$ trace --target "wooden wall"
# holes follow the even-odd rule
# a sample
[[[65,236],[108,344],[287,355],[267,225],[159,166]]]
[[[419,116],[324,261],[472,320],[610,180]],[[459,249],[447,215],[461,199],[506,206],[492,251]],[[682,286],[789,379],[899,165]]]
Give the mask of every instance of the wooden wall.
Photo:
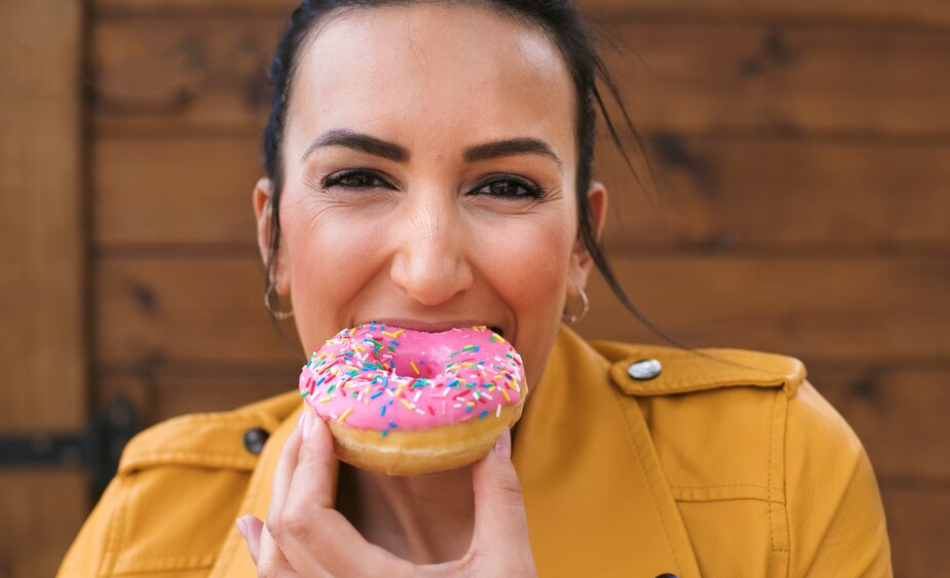
[[[608,143],[600,143],[597,176],[609,184],[613,209],[607,236],[609,255],[634,301],[662,329],[696,346],[741,347],[792,354],[807,363],[810,379],[850,422],[868,449],[882,487],[898,576],[926,576],[950,563],[950,432],[939,411],[950,407],[950,150],[950,5],[935,0],[588,0],[580,3],[621,51],[605,46],[604,56],[626,96],[654,167],[655,187],[640,189]],[[227,408],[292,388],[298,363],[271,330],[262,303],[262,272],[255,246],[250,194],[259,172],[258,141],[270,104],[265,69],[293,0],[92,0],[87,28],[90,248],[93,406],[124,396],[132,398],[146,424],[189,411]],[[660,342],[618,305],[598,278],[591,288],[592,311],[578,327],[586,337]]]
[[[85,262],[85,227],[80,77],[85,8],[80,0],[0,0],[0,235],[0,438],[39,432],[49,434],[78,432],[84,427],[88,390]],[[58,469],[0,469],[0,578],[24,578],[50,576],[87,512],[87,487],[82,471],[74,467]],[[37,437],[35,447],[42,448],[49,438]]]

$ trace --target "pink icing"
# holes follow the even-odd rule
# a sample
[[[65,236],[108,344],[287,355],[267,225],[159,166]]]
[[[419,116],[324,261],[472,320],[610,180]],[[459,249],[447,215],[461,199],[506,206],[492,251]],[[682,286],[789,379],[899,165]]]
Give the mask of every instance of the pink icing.
[[[370,323],[342,331],[313,354],[301,372],[298,384],[302,395],[318,416],[356,428],[378,430],[384,436],[392,430],[417,430],[474,419],[497,419],[502,407],[519,404],[525,379],[522,359],[515,349],[498,335],[484,327],[456,328],[440,333],[427,333]]]

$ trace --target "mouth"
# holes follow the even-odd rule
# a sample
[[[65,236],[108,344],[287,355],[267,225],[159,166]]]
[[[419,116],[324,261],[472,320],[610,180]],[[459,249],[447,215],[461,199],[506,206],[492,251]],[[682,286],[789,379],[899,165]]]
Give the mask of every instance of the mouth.
[[[467,328],[480,326],[484,326],[497,334],[503,338],[507,338],[503,327],[499,325],[494,325],[483,320],[473,320],[469,319],[461,320],[454,320],[438,322],[429,322],[418,320],[384,318],[373,320],[377,323],[389,326],[389,325],[415,331],[430,333],[439,333],[456,328]],[[358,324],[366,325],[372,321],[363,321]]]

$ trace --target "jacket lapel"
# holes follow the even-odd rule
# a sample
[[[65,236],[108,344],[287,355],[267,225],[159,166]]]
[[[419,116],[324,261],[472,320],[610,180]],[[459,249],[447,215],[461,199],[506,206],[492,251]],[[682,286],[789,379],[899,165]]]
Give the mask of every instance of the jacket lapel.
[[[529,525],[530,537],[540,576],[616,576],[652,578],[666,572],[684,578],[700,578],[698,566],[685,528],[669,488],[636,398],[624,396],[611,382],[608,373],[610,363],[568,328],[561,329],[544,376],[535,391],[530,392],[524,415],[517,427],[513,457],[522,485]]]
[[[691,544],[661,466],[636,398],[623,395],[609,380],[609,362],[569,329],[561,327],[542,381],[532,392],[514,436],[513,459],[521,481],[529,525],[530,540],[541,577],[615,576],[651,578],[669,572],[681,578],[701,578]],[[265,520],[275,467],[285,441],[296,425],[302,402],[272,434],[253,473],[238,516],[250,513]],[[254,578],[258,574],[235,525],[230,531],[209,578]]]

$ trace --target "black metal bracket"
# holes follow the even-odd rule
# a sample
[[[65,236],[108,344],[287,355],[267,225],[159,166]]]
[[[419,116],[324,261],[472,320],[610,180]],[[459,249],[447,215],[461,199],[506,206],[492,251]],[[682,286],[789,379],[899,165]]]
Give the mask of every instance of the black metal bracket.
[[[120,399],[109,405],[104,413],[91,419],[85,431],[74,433],[30,433],[0,436],[0,469],[47,468],[80,468],[88,471],[93,492],[97,496],[115,474],[124,445],[138,432],[138,421],[134,407],[128,400]]]

